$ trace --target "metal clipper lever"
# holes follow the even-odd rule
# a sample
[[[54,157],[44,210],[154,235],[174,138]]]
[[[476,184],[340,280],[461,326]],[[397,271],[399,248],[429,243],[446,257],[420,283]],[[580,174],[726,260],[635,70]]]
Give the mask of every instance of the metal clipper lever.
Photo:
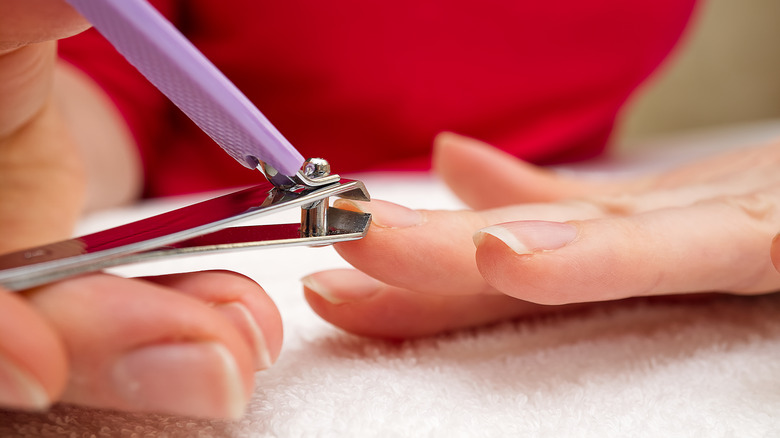
[[[342,178],[337,175],[326,175],[328,167],[325,160],[311,161],[308,179],[324,177],[333,182],[313,187],[300,186],[283,189],[265,183],[135,222],[84,236],[0,256],[0,286],[15,292],[61,279],[114,266],[159,258],[253,248],[303,245],[318,246],[362,238],[368,230],[371,218],[369,214],[347,211],[328,206],[328,198],[335,196],[350,199],[366,201],[371,200],[362,182]],[[291,208],[301,208],[301,223],[246,226],[233,226],[243,222]]]

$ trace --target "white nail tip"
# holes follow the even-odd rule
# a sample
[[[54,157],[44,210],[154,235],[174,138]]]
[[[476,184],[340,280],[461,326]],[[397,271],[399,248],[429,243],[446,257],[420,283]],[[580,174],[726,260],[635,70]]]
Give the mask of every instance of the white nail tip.
[[[232,306],[239,311],[245,319],[250,330],[254,345],[253,345],[255,353],[255,362],[259,369],[267,369],[272,366],[272,362],[268,348],[266,343],[266,339],[260,327],[247,307],[240,303],[235,302],[233,303],[226,304],[226,306]]]
[[[214,351],[222,362],[224,382],[223,388],[226,390],[226,399],[228,400],[227,409],[227,415],[229,418],[238,419],[242,417],[245,411],[245,400],[242,381],[240,375],[240,371],[235,360],[226,347],[216,343],[212,345]]]
[[[28,373],[20,369],[5,358],[0,355],[0,405],[7,406],[13,408],[35,410],[45,410],[50,404],[50,400],[42,385]]]
[[[311,276],[308,276],[301,279],[301,281],[304,286],[332,304],[341,304],[345,302],[345,301],[337,298],[332,295],[328,289],[323,286]]]
[[[511,232],[502,226],[491,226],[480,230],[475,236],[475,242],[478,246],[483,239],[485,234],[490,235],[500,240],[515,252],[518,254],[531,254],[533,251],[522,242]]]

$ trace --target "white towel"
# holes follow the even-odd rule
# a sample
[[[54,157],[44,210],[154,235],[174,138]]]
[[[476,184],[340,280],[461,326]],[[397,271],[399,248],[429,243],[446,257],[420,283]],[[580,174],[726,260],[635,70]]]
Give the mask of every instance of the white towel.
[[[236,422],[209,421],[154,415],[114,413],[60,405],[47,414],[0,413],[0,436],[91,437],[353,437],[654,436],[661,437],[778,436],[780,419],[780,295],[757,298],[719,298],[689,302],[623,302],[600,306],[589,311],[512,323],[398,344],[355,337],[324,325],[301,309],[292,316],[287,312],[288,344],[276,367],[257,375],[257,391],[244,418]]]

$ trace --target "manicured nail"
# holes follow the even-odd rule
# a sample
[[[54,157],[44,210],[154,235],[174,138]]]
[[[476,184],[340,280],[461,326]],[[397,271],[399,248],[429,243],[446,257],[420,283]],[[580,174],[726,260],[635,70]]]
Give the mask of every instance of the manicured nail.
[[[420,225],[423,221],[423,217],[420,212],[400,205],[385,201],[376,200],[369,202],[364,202],[340,199],[333,204],[340,208],[348,209],[372,214],[372,225],[387,228],[405,228]]]
[[[518,221],[491,226],[480,230],[472,238],[478,247],[486,235],[490,235],[500,240],[518,254],[530,254],[543,251],[549,251],[559,249],[570,243],[576,238],[578,231],[576,227],[566,223],[542,221]]]
[[[46,392],[41,384],[27,372],[21,369],[5,357],[0,356],[0,406],[16,409],[31,410],[35,410],[39,411],[47,408],[51,402]]]
[[[348,269],[341,269],[316,273],[305,277],[301,280],[305,287],[323,298],[333,304],[342,304],[364,300],[378,293],[385,285],[379,281],[359,271]]]
[[[129,352],[118,360],[113,371],[115,389],[131,406],[142,410],[191,416],[236,419],[242,416],[247,402],[237,364],[226,347],[213,342],[156,345],[145,347]]]
[[[231,302],[216,306],[217,309],[230,318],[233,323],[237,326],[247,341],[252,345],[254,353],[254,361],[256,369],[260,370],[270,368],[273,363],[269,352],[267,346],[266,340],[260,327],[250,311],[244,304],[237,302]]]

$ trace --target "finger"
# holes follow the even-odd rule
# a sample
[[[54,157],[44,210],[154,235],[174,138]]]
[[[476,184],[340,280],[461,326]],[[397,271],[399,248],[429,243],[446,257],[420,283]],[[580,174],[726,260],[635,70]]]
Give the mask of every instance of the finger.
[[[551,201],[580,196],[585,194],[603,192],[611,187],[605,183],[568,178],[542,168],[534,166],[492,146],[477,140],[448,132],[438,134],[434,141],[434,169],[460,199],[472,208],[479,209],[491,208],[518,203]]]
[[[399,205],[377,200],[367,203],[339,200],[334,205],[343,208],[372,214],[372,224],[364,238],[356,241],[339,243],[334,246],[341,256],[356,268],[390,285],[417,291],[439,294],[444,293],[451,295],[496,294],[496,290],[485,281],[477,268],[475,260],[475,249],[472,236],[476,231],[489,225],[515,220],[541,219],[551,221],[592,218],[603,214],[599,206],[583,203],[557,204],[533,204],[478,212],[468,211],[441,211],[411,210]]]
[[[727,189],[735,182],[739,185],[743,185],[747,181],[755,186],[765,186],[778,179],[777,167],[780,162],[780,141],[774,141],[761,146],[741,148],[727,153],[720,154],[676,168],[648,180],[646,185],[655,189],[675,188],[688,185],[715,184]]]
[[[459,329],[487,324],[528,315],[538,315],[554,311],[560,311],[574,306],[545,306],[527,302],[504,296],[449,296],[418,293],[405,289],[386,285],[356,270],[343,269],[315,273],[303,279],[305,296],[314,311],[327,321],[350,332],[365,336],[396,339],[404,339],[426,336]]]
[[[208,417],[236,418],[242,414],[253,387],[253,356],[239,330],[221,313],[202,301],[161,285],[139,280],[125,279],[99,274],[65,280],[28,293],[28,300],[58,332],[66,347],[71,367],[70,379],[62,401],[97,407],[133,411],[149,411]],[[242,278],[236,283],[225,275],[222,288],[248,287],[248,282]]]
[[[32,121],[7,141],[0,140],[0,229],[3,233],[3,238],[0,242],[0,252],[10,252],[63,239],[71,233],[84,205],[85,178],[78,152],[71,142],[67,140],[68,134],[63,122],[49,105]]]
[[[693,202],[714,193],[725,194],[739,194],[765,187],[780,178],[776,168],[780,160],[780,142],[776,141],[762,146],[742,149],[683,166],[657,175],[649,175],[629,180],[591,181],[559,175],[546,169],[533,166],[478,140],[444,132],[434,140],[434,168],[460,198],[473,208],[482,209],[518,203],[555,201],[586,196],[612,198],[644,196],[656,196],[655,204],[680,205],[685,202]]]
[[[25,47],[10,54],[0,56],[0,230],[4,231],[0,246],[0,252],[7,252],[59,240],[70,234],[83,207],[85,180],[80,154],[62,118],[49,97],[56,46],[47,43]]]
[[[282,321],[279,312],[270,297],[252,280],[235,273],[213,271],[194,274],[176,274],[144,278],[148,281],[171,288],[197,298],[218,310],[238,328],[253,353],[256,370],[263,370],[271,367],[278,357],[281,350],[283,335]]]
[[[22,298],[7,291],[0,289],[0,357],[0,407],[30,410],[40,410],[47,407],[60,396],[66,384],[68,372],[66,352],[54,331]]]
[[[372,224],[364,238],[357,241],[340,243],[333,246],[343,258],[358,269],[386,283],[402,288],[435,293],[443,291],[452,294],[491,294],[492,289],[482,278],[477,269],[474,258],[474,248],[470,236],[477,230],[487,225],[483,218],[474,212],[466,211],[450,214],[446,212],[413,210],[391,203],[376,200],[366,203],[338,200],[334,205],[343,208],[372,214]]]
[[[715,291],[751,294],[772,291],[780,287],[780,276],[766,256],[778,216],[776,204],[761,196],[746,196],[703,202],[687,207],[663,209],[626,217],[615,217],[565,223],[533,222],[517,222],[497,225],[483,230],[475,239],[477,246],[476,260],[480,271],[488,283],[505,294],[535,302],[547,304],[610,300],[634,296]]]
[[[56,44],[51,42],[26,46],[5,54],[0,54],[0,139],[5,138],[19,129],[44,107],[50,96],[56,58]]]

